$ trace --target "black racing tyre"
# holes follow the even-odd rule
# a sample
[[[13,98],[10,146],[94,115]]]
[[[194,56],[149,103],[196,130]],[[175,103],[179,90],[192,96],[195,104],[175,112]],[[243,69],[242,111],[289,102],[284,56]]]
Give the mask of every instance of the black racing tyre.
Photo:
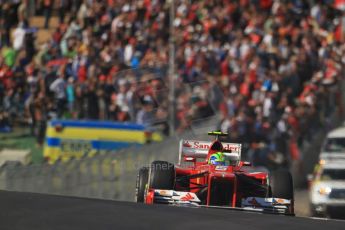
[[[158,189],[163,189],[170,190],[174,188],[175,182],[175,170],[174,165],[168,162],[164,161],[154,161],[151,165],[149,172],[149,188]]]
[[[270,173],[269,184],[270,193],[269,195],[270,197],[286,199],[293,200],[294,195],[293,190],[293,182],[292,177],[290,172],[286,170],[278,170]]]
[[[149,170],[147,167],[144,167],[140,169],[138,175],[137,174],[136,187],[136,202],[138,203],[142,203],[144,202],[144,198],[146,186],[148,182],[148,178]]]

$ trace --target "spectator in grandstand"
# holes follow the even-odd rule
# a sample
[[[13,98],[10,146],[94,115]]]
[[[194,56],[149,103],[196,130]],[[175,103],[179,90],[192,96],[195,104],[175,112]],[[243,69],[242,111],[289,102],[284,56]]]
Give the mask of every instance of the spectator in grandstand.
[[[65,16],[67,9],[68,4],[68,0],[58,0],[57,3],[58,8],[59,20],[60,24],[63,24],[64,22]]]
[[[55,81],[51,82],[53,83],[49,86],[49,90],[53,92],[55,98],[57,110],[57,117],[60,118],[63,116],[66,108],[66,86],[65,77],[61,72],[60,75]]]
[[[12,129],[11,128],[9,123],[8,114],[6,112],[2,112],[1,110],[0,115],[0,133],[4,133],[11,132]]]
[[[70,116],[75,117],[74,112],[75,114],[75,92],[74,79],[73,77],[69,77],[68,80],[68,82],[66,86],[66,97],[68,105],[68,110],[70,114]]]
[[[44,28],[47,29],[49,28],[49,23],[51,16],[53,6],[54,2],[53,0],[44,0],[42,1],[45,20],[44,24]]]
[[[44,95],[41,91],[35,98],[33,104],[34,102],[34,107],[35,127],[35,131],[36,141],[38,146],[42,146],[44,141],[46,128],[46,124],[48,120],[48,110],[49,106],[47,98],[46,99]]]
[[[292,149],[310,139],[317,128],[326,122],[332,110],[339,89],[336,84],[341,78],[343,73],[345,45],[341,44],[343,24],[333,24],[341,19],[342,15],[330,5],[320,2],[314,4],[298,1],[264,1],[176,1],[176,16],[174,21],[176,57],[176,129],[182,132],[195,121],[212,115],[219,110],[223,118],[219,125],[223,131],[229,131],[231,141],[244,142],[244,148],[258,149],[250,157],[264,156],[274,158],[278,151],[288,157]],[[169,11],[167,1],[59,1],[57,6],[60,14],[61,25],[55,29],[50,40],[36,51],[26,42],[27,32],[23,40],[17,35],[11,44],[8,33],[16,24],[3,19],[13,17],[10,12],[11,4],[4,4],[1,11],[0,26],[2,57],[0,61],[0,81],[6,91],[3,95],[2,107],[9,105],[14,95],[33,104],[40,94],[44,95],[51,105],[49,109],[36,108],[43,113],[57,113],[58,117],[63,117],[67,108],[75,119],[105,119],[117,121],[130,121],[148,125],[158,124],[166,131],[168,126],[161,119],[167,119],[168,98],[167,75],[169,28]],[[48,27],[53,1],[43,1],[45,5],[46,26]],[[29,68],[34,69],[33,74],[29,74]]]
[[[152,99],[149,95],[145,95],[143,99],[143,108],[138,112],[137,116],[136,121],[138,124],[142,124],[148,126],[152,126],[154,122],[155,118],[154,111],[153,109],[154,103]]]

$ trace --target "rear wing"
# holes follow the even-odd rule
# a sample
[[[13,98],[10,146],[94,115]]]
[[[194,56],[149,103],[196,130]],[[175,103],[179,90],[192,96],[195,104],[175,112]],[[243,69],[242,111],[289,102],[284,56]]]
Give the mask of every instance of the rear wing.
[[[213,142],[211,141],[186,140],[182,139],[180,142],[179,151],[179,162],[181,165],[181,162],[185,157],[189,157],[197,159],[206,159],[210,148]],[[241,158],[241,144],[237,143],[232,143],[222,142],[223,148],[223,152],[225,156],[232,156],[236,155],[240,160]]]

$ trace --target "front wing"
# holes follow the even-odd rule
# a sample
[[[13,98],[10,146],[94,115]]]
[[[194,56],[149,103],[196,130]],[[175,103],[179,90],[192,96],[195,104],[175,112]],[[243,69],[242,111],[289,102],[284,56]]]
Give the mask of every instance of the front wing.
[[[169,190],[150,189],[146,197],[146,203],[153,204],[153,203],[162,204],[178,205],[189,206],[198,206],[201,202],[195,193],[189,192],[185,192],[170,190]]]
[[[210,208],[232,209],[233,210],[249,211],[278,214],[294,215],[293,208],[293,201],[285,199],[277,198],[248,197],[242,200],[241,207],[219,206],[212,206],[202,205],[200,200],[195,193],[189,192],[184,192],[171,190],[151,189],[147,191],[145,203],[150,204],[167,204],[175,206],[203,207]]]

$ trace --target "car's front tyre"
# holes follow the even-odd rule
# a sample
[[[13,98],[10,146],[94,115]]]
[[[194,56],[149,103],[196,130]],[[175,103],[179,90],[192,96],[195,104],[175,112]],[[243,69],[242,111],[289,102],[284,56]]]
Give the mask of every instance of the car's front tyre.
[[[276,198],[280,198],[284,199],[293,200],[294,196],[293,183],[292,177],[290,172],[286,170],[277,170],[270,173],[269,182],[270,196]]]
[[[175,175],[175,169],[174,165],[168,162],[164,161],[153,161],[149,170],[149,188],[170,190],[174,189],[176,173]]]
[[[139,203],[143,203],[145,198],[145,192],[146,186],[148,182],[148,178],[149,170],[147,167],[144,167],[140,169],[138,175],[137,174],[136,187],[136,202]]]

